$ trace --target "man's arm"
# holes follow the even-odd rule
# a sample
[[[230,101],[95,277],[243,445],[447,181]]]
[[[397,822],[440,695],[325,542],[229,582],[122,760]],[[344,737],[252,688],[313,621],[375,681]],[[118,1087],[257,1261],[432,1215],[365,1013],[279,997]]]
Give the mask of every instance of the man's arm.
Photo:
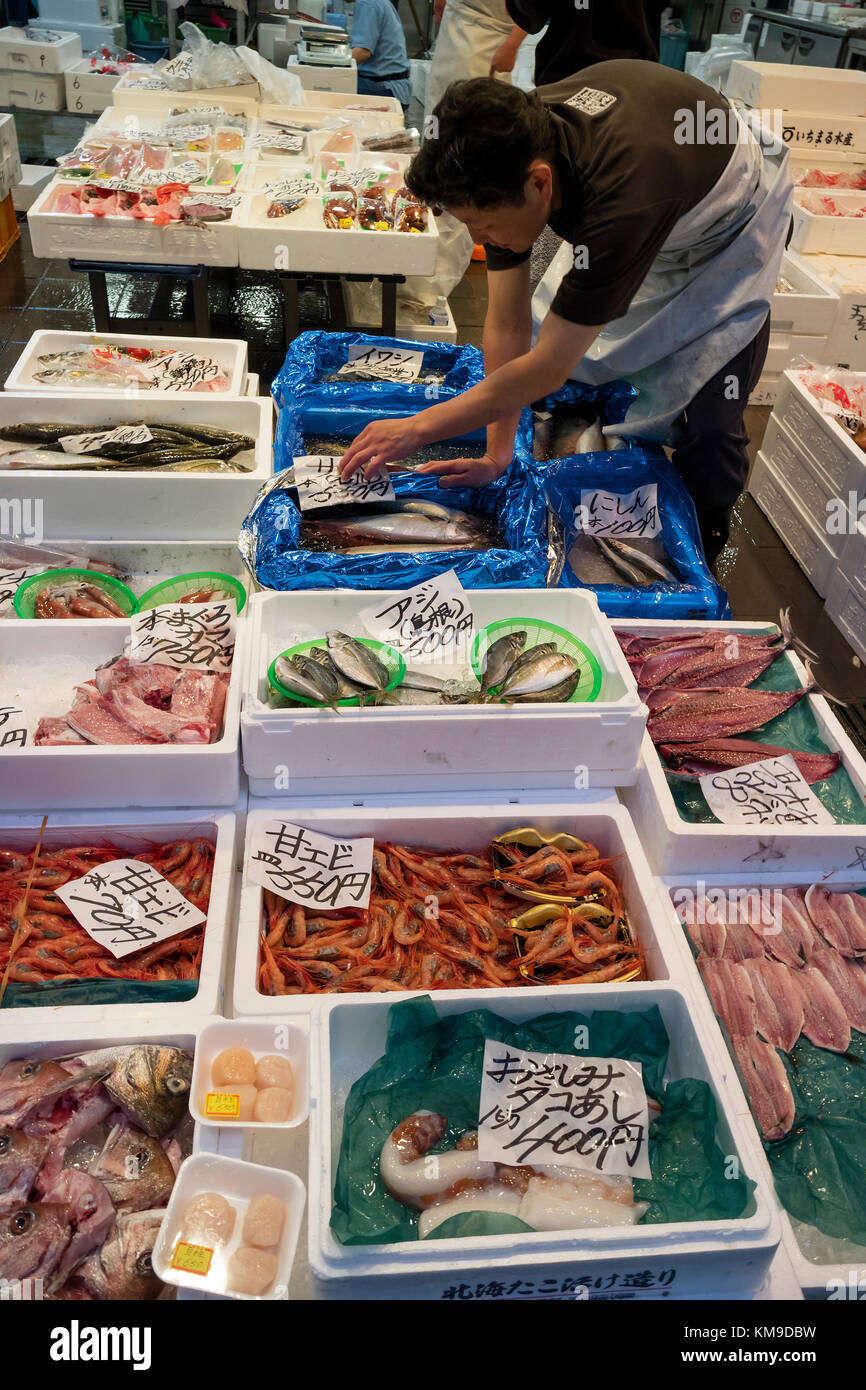
[[[353,58],[359,66],[368,60],[372,55],[369,49],[362,47],[353,47],[351,51]]]
[[[506,270],[488,272],[488,306],[485,319],[483,344],[485,372],[488,377],[501,367],[528,352],[531,343],[532,325],[530,287],[530,260]],[[514,438],[520,414],[518,409],[512,415],[490,423],[487,430],[487,454],[490,459],[506,466],[512,459]]]
[[[498,72],[511,72],[515,64],[517,53],[523,40],[526,36],[527,31],[515,24],[510,33],[503,43],[495,52],[491,61],[490,76],[494,76]]]

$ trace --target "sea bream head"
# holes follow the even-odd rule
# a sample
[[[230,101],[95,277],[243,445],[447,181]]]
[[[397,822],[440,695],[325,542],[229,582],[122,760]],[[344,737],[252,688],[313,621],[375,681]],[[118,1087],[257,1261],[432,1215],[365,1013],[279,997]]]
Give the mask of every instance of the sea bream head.
[[[0,1070],[0,1122],[15,1128],[31,1110],[75,1080],[71,1073],[58,1063],[37,1057],[18,1059],[8,1062]]]
[[[150,1135],[158,1138],[168,1133],[179,1123],[187,1109],[192,1075],[192,1056],[174,1045],[137,1044],[121,1050],[112,1068],[102,1081],[106,1091],[133,1123]],[[91,1063],[91,1057],[85,1056],[85,1062]]]
[[[117,1210],[140,1210],[162,1206],[167,1202],[175,1182],[175,1171],[168,1156],[159,1141],[134,1126],[123,1123],[115,1125],[108,1136],[102,1151],[89,1166],[90,1175],[99,1179],[105,1186]]]
[[[49,1143],[48,1139],[29,1136],[20,1130],[5,1128],[0,1130],[0,1217],[26,1199],[47,1153]]]
[[[165,1287],[153,1271],[152,1254],[165,1210],[149,1210],[119,1215],[105,1243],[74,1273],[72,1282],[81,1289],[81,1296],[102,1300],[121,1301],[156,1300]]]
[[[43,1278],[50,1274],[58,1263],[70,1239],[71,1231],[66,1208],[62,1204],[24,1202],[0,1218],[0,1278],[9,1281],[22,1280],[26,1278]]]

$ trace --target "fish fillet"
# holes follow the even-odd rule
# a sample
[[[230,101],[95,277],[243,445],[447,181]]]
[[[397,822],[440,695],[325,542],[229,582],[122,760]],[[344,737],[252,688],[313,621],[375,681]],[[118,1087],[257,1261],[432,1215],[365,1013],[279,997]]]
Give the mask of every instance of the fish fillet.
[[[725,956],[726,928],[724,924],[707,920],[702,922],[688,921],[683,923],[687,932],[694,945],[703,956],[711,958],[719,958]]]
[[[758,1034],[771,1046],[787,1052],[794,1046],[802,1029],[804,1016],[801,994],[795,983],[790,978],[788,967],[777,961],[764,958],[754,958],[743,961],[743,966],[750,979],[756,1003],[756,1025]]]
[[[821,971],[811,964],[791,974],[800,992],[804,1011],[803,1034],[816,1046],[842,1053],[850,1046],[850,1027],[846,1011],[835,992]]]
[[[756,1003],[749,977],[741,965],[722,959],[699,959],[698,966],[716,1012],[732,1037],[754,1035],[756,1030]]]
[[[781,892],[780,910],[776,924],[781,929],[777,932],[769,931],[765,937],[765,949],[776,959],[796,971],[801,968],[815,950],[820,948],[823,942],[807,916],[801,889],[786,889]]]
[[[830,948],[815,952],[811,962],[812,966],[822,974],[843,1008],[850,1026],[856,1030],[866,1032],[866,974],[862,966],[844,958],[840,953]]]
[[[828,945],[834,947],[846,956],[858,956],[866,953],[866,926],[853,902],[850,894],[830,893],[823,885],[813,884],[805,894],[805,904],[812,921]]]
[[[764,954],[764,948],[762,940],[754,927],[740,923],[728,922],[726,930],[726,941],[722,955],[724,959],[738,963],[751,959],[762,958]]]
[[[732,1040],[733,1047],[748,1096],[757,1122],[765,1138],[772,1140],[781,1138],[791,1129],[795,1114],[795,1103],[784,1066],[777,1052],[772,1046],[756,1037],[735,1036]]]

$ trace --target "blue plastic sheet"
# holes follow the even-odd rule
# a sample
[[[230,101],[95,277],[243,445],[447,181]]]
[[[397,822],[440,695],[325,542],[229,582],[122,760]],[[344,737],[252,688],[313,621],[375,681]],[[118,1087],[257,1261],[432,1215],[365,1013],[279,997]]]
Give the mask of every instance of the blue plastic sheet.
[[[444,397],[450,397],[468,389],[482,379],[484,372],[483,354],[476,347],[384,337],[356,331],[339,333],[313,331],[300,334],[290,346],[283,366],[272,384],[272,395],[280,409],[300,403],[326,408],[341,405],[366,405],[370,407],[386,402],[404,414],[416,412]],[[339,370],[347,362],[349,344],[363,344],[386,348],[399,348],[423,351],[422,373],[446,374],[442,383],[346,382],[323,381],[322,376]]]
[[[537,470],[521,458],[516,458],[506,474],[483,488],[440,488],[436,476],[391,471],[396,498],[426,498],[452,508],[478,512],[495,520],[503,546],[480,551],[392,552],[358,555],[299,549],[301,517],[290,471],[293,458],[304,454],[304,435],[325,433],[352,439],[369,420],[393,417],[401,412],[391,407],[371,410],[284,410],[279,415],[275,448],[276,477],[263,487],[241,529],[239,544],[242,556],[262,587],[280,590],[341,588],[366,589],[409,587],[453,568],[466,588],[545,587],[547,570],[546,505]],[[482,430],[461,438],[474,441],[484,439]]]
[[[603,611],[610,617],[716,620],[732,616],[725,591],[716,583],[705,561],[694,505],[679,475],[659,446],[581,455],[545,464],[535,463],[549,506],[549,582],[554,583],[561,564],[560,587],[583,587],[594,592]],[[682,583],[657,583],[636,588],[624,584],[582,584],[567,558],[576,540],[575,508],[580,504],[582,489],[603,488],[609,492],[626,494],[654,482],[657,486],[661,528],[659,536]],[[523,435],[519,452],[525,458],[526,439]]]
[[[638,394],[637,390],[626,381],[618,380],[611,383],[595,385],[569,381],[557,392],[533,404],[537,410],[551,411],[558,405],[576,406],[585,405],[597,409],[603,425],[617,425],[624,421],[628,410]]]

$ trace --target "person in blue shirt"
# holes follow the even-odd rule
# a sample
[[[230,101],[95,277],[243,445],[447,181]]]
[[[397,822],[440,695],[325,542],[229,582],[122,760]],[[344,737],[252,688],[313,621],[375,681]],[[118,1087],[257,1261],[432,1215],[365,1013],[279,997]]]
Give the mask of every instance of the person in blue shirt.
[[[404,31],[396,9],[390,0],[347,0],[353,6],[353,20],[351,33],[352,53],[358,65],[358,93],[369,95],[385,95],[395,97],[406,111],[411,99],[410,73]]]

